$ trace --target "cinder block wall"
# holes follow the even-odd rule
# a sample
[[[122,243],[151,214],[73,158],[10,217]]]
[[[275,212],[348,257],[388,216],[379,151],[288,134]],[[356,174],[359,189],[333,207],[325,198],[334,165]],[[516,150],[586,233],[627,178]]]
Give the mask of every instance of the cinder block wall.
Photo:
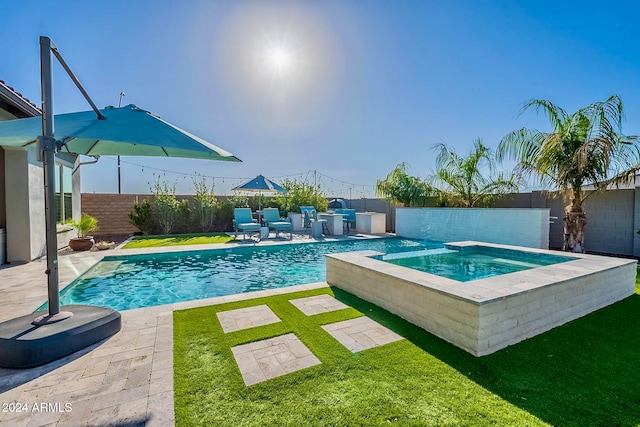
[[[587,250],[605,253],[633,255],[633,245],[636,234],[634,227],[634,208],[635,190],[618,190],[616,191],[606,191],[589,197],[585,202],[584,206],[588,222],[585,234],[585,245]]]
[[[151,200],[154,196],[144,195],[120,194],[101,194],[83,193],[81,199],[82,213],[88,214],[98,219],[99,230],[94,233],[95,235],[114,234],[124,234],[133,233],[138,230],[129,222],[128,214],[133,210],[134,204],[136,200],[140,203],[146,198]]]
[[[587,197],[583,207],[586,213],[588,221],[585,234],[585,247],[587,251],[615,255],[640,256],[640,236],[636,233],[640,227],[640,189],[619,189],[600,192]],[[551,222],[549,232],[549,247],[558,249],[563,247],[563,224],[564,210],[567,203],[562,197],[554,197],[545,192],[536,191],[531,193],[509,195],[496,202],[493,206],[508,208],[534,208],[541,207],[550,209]]]

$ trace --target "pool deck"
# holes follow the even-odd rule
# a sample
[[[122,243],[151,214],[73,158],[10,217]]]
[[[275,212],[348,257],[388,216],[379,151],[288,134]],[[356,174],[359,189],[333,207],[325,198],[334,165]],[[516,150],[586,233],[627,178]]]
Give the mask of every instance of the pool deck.
[[[0,369],[0,424],[19,426],[80,426],[111,425],[174,426],[173,381],[173,311],[183,309],[326,287],[325,281],[311,284],[171,304],[153,307],[122,311],[122,330],[112,337],[59,360],[31,369]],[[40,259],[27,264],[0,266],[0,322],[32,313],[47,299],[46,260]],[[126,255],[227,248],[231,246],[245,246],[299,243],[374,238],[382,235],[349,235],[338,238],[311,239],[308,234],[294,234],[293,239],[268,239],[258,243],[249,240],[232,244],[197,245],[123,250],[119,248],[105,251],[65,254],[59,256],[59,281],[61,290],[106,255]]]

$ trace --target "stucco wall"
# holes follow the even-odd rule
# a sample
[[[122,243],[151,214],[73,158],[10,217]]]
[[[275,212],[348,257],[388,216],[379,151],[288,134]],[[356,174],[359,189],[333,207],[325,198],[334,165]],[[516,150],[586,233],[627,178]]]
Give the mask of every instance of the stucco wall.
[[[29,149],[5,150],[5,184],[7,189],[6,214],[7,228],[6,232],[7,244],[7,261],[12,262],[28,262],[43,255],[45,250],[45,230],[44,197],[43,175],[41,163],[36,160],[36,155],[34,147]]]
[[[418,239],[428,239],[437,241],[450,242],[468,240],[522,246],[545,249],[549,248],[549,209],[469,208],[397,208],[396,213],[396,234],[403,237]]]
[[[4,228],[6,225],[6,204],[5,197],[6,192],[5,185],[5,155],[4,149],[0,146],[0,228]]]

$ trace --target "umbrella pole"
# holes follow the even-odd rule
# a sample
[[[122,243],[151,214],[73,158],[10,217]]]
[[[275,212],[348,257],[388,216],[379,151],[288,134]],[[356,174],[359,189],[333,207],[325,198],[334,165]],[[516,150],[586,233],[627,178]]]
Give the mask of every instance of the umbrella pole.
[[[47,268],[45,272],[47,276],[49,315],[38,316],[33,323],[37,325],[53,323],[63,320],[72,316],[72,312],[60,312],[58,264],[57,253],[56,213],[55,204],[55,158],[56,142],[54,138],[54,123],[52,107],[53,96],[52,79],[52,62],[51,51],[55,46],[48,37],[40,37],[42,104],[43,113],[42,118],[43,135],[38,138],[38,151],[42,156],[43,164],[45,195],[44,193],[45,211]]]

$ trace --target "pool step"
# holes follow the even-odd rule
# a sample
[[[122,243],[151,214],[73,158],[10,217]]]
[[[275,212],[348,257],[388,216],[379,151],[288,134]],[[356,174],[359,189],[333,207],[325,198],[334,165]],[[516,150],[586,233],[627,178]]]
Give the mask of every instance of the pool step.
[[[409,258],[421,256],[426,256],[440,254],[454,253],[458,253],[459,251],[442,248],[438,248],[434,249],[428,249],[424,250],[403,252],[391,254],[387,254],[382,257],[383,260],[389,260],[396,259]]]
[[[493,258],[493,262],[494,261],[506,264],[516,265],[529,268],[534,268],[542,266],[541,264],[532,263],[521,261],[509,259],[501,258]]]

